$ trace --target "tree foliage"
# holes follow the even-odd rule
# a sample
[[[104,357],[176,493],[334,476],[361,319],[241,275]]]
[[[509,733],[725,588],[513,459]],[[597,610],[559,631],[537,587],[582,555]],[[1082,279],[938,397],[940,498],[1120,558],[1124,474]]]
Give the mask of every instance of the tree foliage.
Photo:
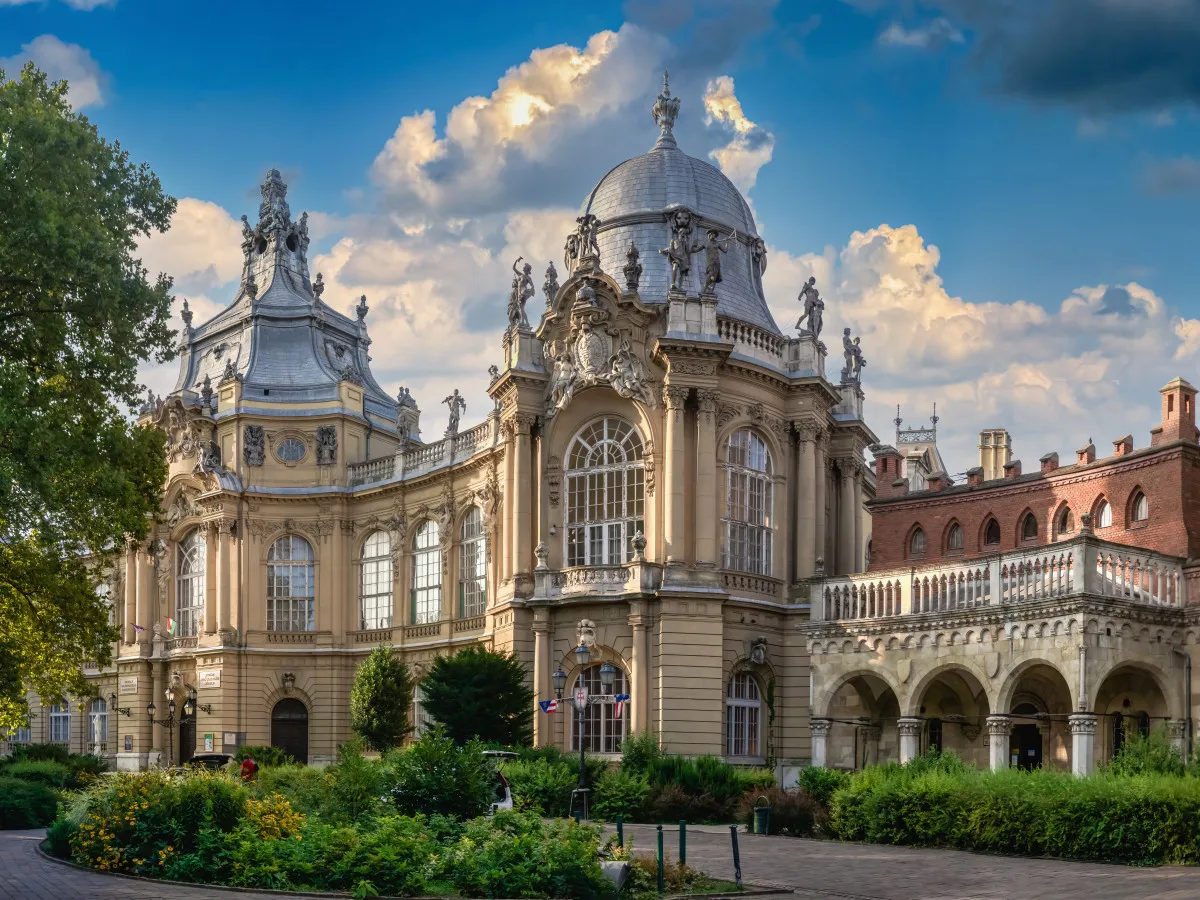
[[[96,589],[130,539],[142,540],[157,511],[166,474],[162,432],[133,425],[129,415],[140,391],[136,370],[141,361],[170,359],[172,347],[170,279],[161,275],[152,281],[136,255],[138,238],[166,230],[176,206],[147,165],[133,163],[119,145],[104,140],[90,122],[67,104],[65,83],[52,84],[30,64],[12,81],[0,70],[0,727],[16,727],[25,717],[24,686],[30,685],[47,700],[87,690],[78,668],[85,659],[108,663],[115,634]]]
[[[475,738],[483,742],[511,746],[526,746],[532,743],[534,695],[527,683],[526,668],[515,653],[493,651],[474,645],[450,657],[437,657],[422,682],[427,712],[458,743]]]
[[[358,668],[350,696],[350,714],[352,731],[372,750],[383,752],[398,745],[410,729],[408,714],[413,687],[407,667],[395,657],[390,646],[381,646],[376,648]]]

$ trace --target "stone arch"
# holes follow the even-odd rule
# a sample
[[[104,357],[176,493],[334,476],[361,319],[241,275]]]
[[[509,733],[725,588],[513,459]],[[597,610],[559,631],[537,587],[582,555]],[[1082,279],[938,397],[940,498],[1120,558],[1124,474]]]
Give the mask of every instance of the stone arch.
[[[1107,497],[1106,493],[1100,492],[1094,499],[1089,510],[1092,520],[1092,528],[1097,529],[1108,527],[1101,524],[1100,516],[1103,505],[1107,504],[1113,525],[1117,524],[1111,500]]]
[[[1002,545],[1002,532],[1000,529],[999,519],[994,513],[989,510],[983,517],[978,528],[976,537],[978,549],[982,552],[991,547],[996,548],[997,552]],[[990,526],[992,522],[996,523],[996,530],[995,534],[999,536],[997,541],[992,544],[987,543],[987,538]]]
[[[989,680],[985,672],[973,665],[965,662],[955,662],[936,666],[923,675],[913,684],[901,706],[904,716],[922,716],[921,710],[922,702],[932,687],[941,682],[950,683],[955,692],[961,694],[963,690],[971,691],[970,697],[977,706],[982,706],[982,716],[987,717],[991,708],[992,700],[987,691]]]
[[[661,452],[664,445],[657,425],[665,416],[650,416],[641,404],[621,397],[610,390],[603,390],[601,386],[595,389],[586,389],[576,394],[576,399],[565,409],[557,413],[543,426],[542,439],[547,449],[547,459],[553,456],[560,460],[564,473],[567,466],[567,457],[572,442],[589,424],[607,417],[619,418],[628,422],[636,429],[648,457],[649,445]],[[587,397],[588,403],[581,402],[582,397]]]
[[[1112,664],[1101,674],[1093,679],[1088,698],[1088,709],[1101,713],[1105,712],[1099,708],[1105,704],[1106,695],[1115,692],[1122,692],[1122,687],[1127,688],[1124,693],[1151,686],[1157,689],[1163,708],[1163,715],[1170,717],[1186,717],[1181,685],[1182,674],[1172,678],[1162,667],[1151,661],[1126,659]],[[1128,685],[1115,685],[1114,681],[1128,675],[1141,676],[1127,679]],[[1137,684],[1140,679],[1143,683]]]
[[[940,542],[941,551],[943,555],[959,554],[965,552],[966,544],[965,535],[965,530],[957,517],[952,517],[943,530]],[[952,532],[955,527],[959,529],[959,537],[961,542],[961,546],[952,548],[950,545]]]
[[[1029,541],[1034,541],[1042,537],[1042,524],[1034,510],[1027,505],[1016,517],[1013,536],[1014,546],[1019,546]],[[1026,537],[1026,528],[1032,518],[1034,533],[1032,537]]]
[[[1139,497],[1144,497],[1147,505],[1147,515],[1146,520],[1148,520],[1151,511],[1149,507],[1149,498],[1147,492],[1139,483],[1131,489],[1126,499],[1124,509],[1124,524],[1127,528],[1135,522],[1135,507]]]
[[[828,690],[823,691],[814,709],[820,711],[814,718],[824,718],[826,728],[826,765],[841,768],[858,768],[860,763],[896,759],[899,754],[899,735],[894,723],[901,715],[894,677],[880,670],[859,668],[840,676]]]
[[[738,431],[748,430],[763,440],[767,447],[771,458],[773,480],[777,483],[787,480],[784,465],[786,451],[782,442],[771,429],[763,427],[756,422],[740,418],[718,429],[716,441],[716,460],[719,468],[723,468],[727,463],[729,439]]]
[[[890,691],[892,696],[897,702],[900,695],[899,685],[891,674],[879,669],[858,668],[840,675],[825,689],[821,690],[814,699],[812,716],[816,718],[829,717],[831,703],[836,694],[843,688],[850,684],[863,696],[862,689],[867,687],[871,691],[870,696],[873,701],[884,696],[883,690]]]
[[[905,535],[903,548],[905,559],[920,559],[929,557],[929,538],[928,534],[919,521],[911,525]],[[918,552],[914,547],[914,542],[919,534],[925,546]]]
[[[1054,681],[1053,675],[1057,677],[1057,681],[1053,686],[1059,694],[1065,694],[1064,709],[1060,712],[1071,712],[1073,707],[1070,676],[1057,664],[1045,658],[1037,657],[1022,661],[1009,672],[995,695],[994,711],[999,714],[1009,713],[1014,704],[1013,697],[1020,690],[1028,690],[1028,685],[1021,684],[1030,674],[1039,675],[1045,680]],[[1052,700],[1063,700],[1059,697],[1044,698],[1047,705],[1053,705]]]
[[[1067,500],[1063,500],[1053,510],[1048,526],[1047,534],[1049,539],[1054,540],[1074,533],[1077,527],[1074,511]],[[1064,521],[1064,514],[1068,517]]]

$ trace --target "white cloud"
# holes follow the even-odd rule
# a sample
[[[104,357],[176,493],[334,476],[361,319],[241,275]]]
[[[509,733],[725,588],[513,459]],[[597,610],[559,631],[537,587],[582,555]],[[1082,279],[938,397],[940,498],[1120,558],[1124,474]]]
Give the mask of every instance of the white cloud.
[[[942,417],[940,443],[949,467],[960,472],[974,464],[975,435],[980,428],[1002,424],[1013,433],[1016,453],[1029,466],[1049,450],[1069,451],[1093,433],[1099,442],[1110,429],[1113,438],[1132,430],[1142,446],[1158,416],[1158,390],[1200,352],[1200,320],[1182,318],[1151,290],[1137,283],[1080,287],[1050,311],[1026,301],[974,303],[949,293],[937,271],[941,252],[922,238],[915,226],[883,226],[852,234],[844,248],[797,257],[775,250],[765,280],[777,319],[787,327],[797,318],[796,288],[812,273],[828,304],[823,339],[829,347],[828,374],[834,377],[841,366],[841,330],[849,325],[861,338],[868,365],[864,375],[868,420],[885,443],[893,440],[890,421],[899,402],[910,425],[925,417],[935,401]]]
[[[179,201],[169,230],[162,234],[155,234],[140,241],[139,250],[144,264],[152,276],[163,271],[173,277],[176,293],[211,292],[219,286],[240,277],[242,263],[240,223],[219,205],[193,198],[184,198]]]
[[[706,125],[714,125],[730,133],[731,137],[727,144],[711,151],[709,155],[745,196],[755,185],[759,170],[772,159],[775,140],[773,134],[757,125],[746,116],[736,95],[734,81],[730,76],[722,75],[708,83],[703,99]]]
[[[962,44],[966,40],[961,30],[944,17],[938,17],[924,24],[909,29],[898,22],[892,22],[879,36],[878,41],[881,45],[903,47],[926,50],[940,49],[949,43]]]
[[[35,38],[27,44],[22,45],[21,53],[0,60],[0,68],[11,74],[21,69],[26,62],[32,60],[36,66],[47,74],[51,81],[67,80],[69,86],[68,99],[75,109],[81,109],[89,105],[104,105],[104,91],[108,78],[87,49],[77,44],[68,44],[53,35],[46,34]]]

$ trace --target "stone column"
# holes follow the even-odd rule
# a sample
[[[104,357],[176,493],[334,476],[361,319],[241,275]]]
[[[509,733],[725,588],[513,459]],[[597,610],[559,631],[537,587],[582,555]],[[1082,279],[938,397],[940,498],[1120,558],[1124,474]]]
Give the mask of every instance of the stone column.
[[[124,602],[125,606],[124,621],[124,635],[126,644],[135,644],[137,637],[134,628],[134,624],[143,625],[135,619],[137,614],[136,603],[138,588],[138,552],[135,544],[128,543],[125,555],[125,561]]]
[[[863,571],[865,551],[863,519],[863,467],[860,461],[853,471],[853,543],[854,551],[852,567],[850,571],[856,573]]]
[[[848,574],[854,572],[855,521],[856,517],[854,480],[855,462],[852,458],[843,457],[838,460],[838,469],[840,473],[839,512],[838,538],[837,545],[838,549],[835,574]]]
[[[631,613],[628,618],[633,634],[631,658],[630,686],[631,701],[629,706],[630,728],[634,734],[649,730],[649,705],[651,676],[649,658],[649,636],[644,609],[645,601],[634,601],[631,605]]]
[[[217,627],[221,632],[231,629],[231,585],[234,562],[232,550],[232,530],[234,523],[232,519],[222,519],[218,523],[217,586]]]
[[[534,634],[534,680],[535,702],[554,698],[551,681],[551,641],[549,615],[549,608],[539,607],[534,609],[534,620],[532,627]],[[550,714],[543,713],[540,708],[535,707],[535,746],[549,746],[553,739]]]
[[[814,448],[814,512],[815,516],[814,539],[815,557],[823,557],[826,575],[835,572],[835,562],[826,552],[828,522],[826,516],[829,469],[826,451],[826,433],[819,428],[815,433]]]
[[[1010,767],[1010,737],[1013,725],[1012,721],[1007,716],[997,715],[987,716],[986,723],[989,747],[989,765],[992,770],[1001,770]]]
[[[813,767],[826,767],[828,763],[828,738],[833,724],[829,719],[813,718],[810,723],[812,746],[811,754]]]
[[[902,765],[920,754],[920,739],[924,723],[922,719],[911,717],[903,717],[898,720],[899,740],[899,760]]]
[[[663,396],[666,413],[666,441],[665,456],[667,489],[664,501],[664,538],[666,550],[666,561],[668,565],[681,565],[686,562],[685,531],[685,498],[686,441],[684,431],[684,406],[689,388],[666,384],[663,389]]]
[[[135,622],[144,630],[137,634],[138,643],[149,644],[153,637],[153,627],[157,619],[152,613],[154,602],[152,594],[154,587],[153,568],[148,546],[142,545],[136,553],[136,609]]]
[[[531,437],[532,417],[519,413],[513,420],[514,430],[514,489],[512,495],[513,523],[514,529],[512,571],[515,578],[530,573],[532,562],[532,486],[531,482],[532,472]]]
[[[217,623],[217,603],[218,585],[220,574],[218,559],[218,538],[219,522],[207,522],[205,528],[206,550],[206,562],[203,633],[210,635],[216,633]]]
[[[718,523],[721,513],[718,507],[717,482],[716,412],[720,394],[716,391],[702,390],[698,392],[699,410],[697,421],[696,471],[697,475],[696,494],[696,561],[698,566],[715,569],[718,565]]]
[[[503,502],[502,515],[504,522],[501,528],[500,540],[499,565],[501,579],[507,583],[512,577],[514,522],[513,518],[515,485],[514,461],[515,451],[515,430],[513,421],[509,419],[501,424],[505,438]]]
[[[1095,756],[1094,749],[1095,735],[1097,724],[1097,715],[1089,713],[1077,713],[1069,716],[1068,720],[1072,736],[1072,773],[1077,776],[1085,776],[1091,774],[1094,768]]]
[[[799,469],[796,490],[797,507],[796,518],[796,536],[795,540],[797,577],[801,579],[812,577],[815,570],[815,560],[819,553],[816,546],[816,523],[817,513],[816,502],[817,460],[815,436],[816,430],[811,424],[799,425],[798,451]]]
[[[873,766],[879,764],[879,754],[882,729],[878,726],[864,726],[861,730],[861,736],[863,743],[864,766]]]

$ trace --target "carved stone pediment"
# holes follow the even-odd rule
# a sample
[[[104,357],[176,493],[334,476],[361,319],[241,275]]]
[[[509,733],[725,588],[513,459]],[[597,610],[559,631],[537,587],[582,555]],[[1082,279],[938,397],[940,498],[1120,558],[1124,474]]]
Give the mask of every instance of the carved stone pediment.
[[[181,490],[176,496],[167,509],[166,517],[168,526],[173,530],[181,521],[187,518],[197,516],[201,513],[188,492]]]
[[[187,407],[179,397],[173,397],[162,404],[155,415],[154,423],[167,434],[166,460],[172,463],[182,459],[195,457],[200,453],[212,430],[212,421],[199,407]]]

